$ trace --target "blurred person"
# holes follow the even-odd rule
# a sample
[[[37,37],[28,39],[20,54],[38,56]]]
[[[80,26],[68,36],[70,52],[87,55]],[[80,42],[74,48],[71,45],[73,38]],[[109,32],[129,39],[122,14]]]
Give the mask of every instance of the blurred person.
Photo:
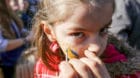
[[[5,78],[14,78],[14,74],[16,65],[18,59],[22,53],[26,48],[25,46],[30,42],[32,37],[32,33],[30,33],[27,37],[28,32],[26,32],[23,28],[23,24],[21,20],[15,13],[10,5],[10,4],[12,0],[8,1],[10,0],[0,0],[0,66],[1,66],[4,77]]]
[[[11,5],[12,10],[16,12],[19,17],[21,17],[22,20],[24,25],[24,28],[29,30],[31,27],[31,21],[33,17],[33,16],[35,13],[36,7],[32,8],[31,10],[31,6],[34,7],[32,6],[38,3],[36,2],[35,2],[28,0],[8,0],[10,7]]]

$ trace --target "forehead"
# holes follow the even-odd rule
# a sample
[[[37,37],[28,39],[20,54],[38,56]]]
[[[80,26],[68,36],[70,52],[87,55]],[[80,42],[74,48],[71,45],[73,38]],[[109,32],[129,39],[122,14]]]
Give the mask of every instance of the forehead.
[[[102,28],[111,21],[111,19],[113,11],[112,3],[108,3],[101,7],[100,6],[98,7],[99,6],[94,6],[86,4],[81,4],[76,8],[75,9],[73,13],[70,17],[71,18],[69,18],[65,21],[70,23],[71,22],[74,26],[76,25],[78,27],[88,28],[90,29],[95,28],[93,29],[97,30]],[[73,27],[72,25],[71,27]]]

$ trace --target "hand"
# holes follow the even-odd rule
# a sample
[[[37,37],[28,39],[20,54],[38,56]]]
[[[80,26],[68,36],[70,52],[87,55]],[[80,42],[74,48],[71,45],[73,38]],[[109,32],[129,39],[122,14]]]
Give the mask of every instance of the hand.
[[[33,34],[33,32],[30,32],[28,36],[26,38],[27,41],[30,42],[34,39]]]
[[[64,62],[66,61],[61,62],[59,66],[60,69],[59,78],[110,78],[109,74],[104,64],[103,63],[93,52],[85,51],[85,56],[87,56],[79,59],[72,59],[68,61],[70,62]]]

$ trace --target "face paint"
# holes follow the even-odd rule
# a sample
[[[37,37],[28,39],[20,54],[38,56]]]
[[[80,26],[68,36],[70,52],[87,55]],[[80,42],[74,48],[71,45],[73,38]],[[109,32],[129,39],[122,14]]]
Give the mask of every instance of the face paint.
[[[78,58],[79,57],[77,53],[78,52],[74,52],[76,51],[70,49],[69,47],[66,52],[67,52],[66,55],[66,61],[68,61],[70,59],[74,58]]]

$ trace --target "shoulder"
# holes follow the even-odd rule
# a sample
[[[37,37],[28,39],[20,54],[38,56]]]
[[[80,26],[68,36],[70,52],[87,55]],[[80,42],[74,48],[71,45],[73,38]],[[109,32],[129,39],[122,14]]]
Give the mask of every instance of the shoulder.
[[[57,77],[55,76],[59,73],[54,71],[53,71],[48,68],[43,62],[40,58],[36,63],[34,70],[34,77],[39,78],[52,78]]]
[[[46,67],[40,58],[36,63],[35,66],[35,72],[37,73],[41,73],[42,69],[44,69],[45,68],[46,70]]]

